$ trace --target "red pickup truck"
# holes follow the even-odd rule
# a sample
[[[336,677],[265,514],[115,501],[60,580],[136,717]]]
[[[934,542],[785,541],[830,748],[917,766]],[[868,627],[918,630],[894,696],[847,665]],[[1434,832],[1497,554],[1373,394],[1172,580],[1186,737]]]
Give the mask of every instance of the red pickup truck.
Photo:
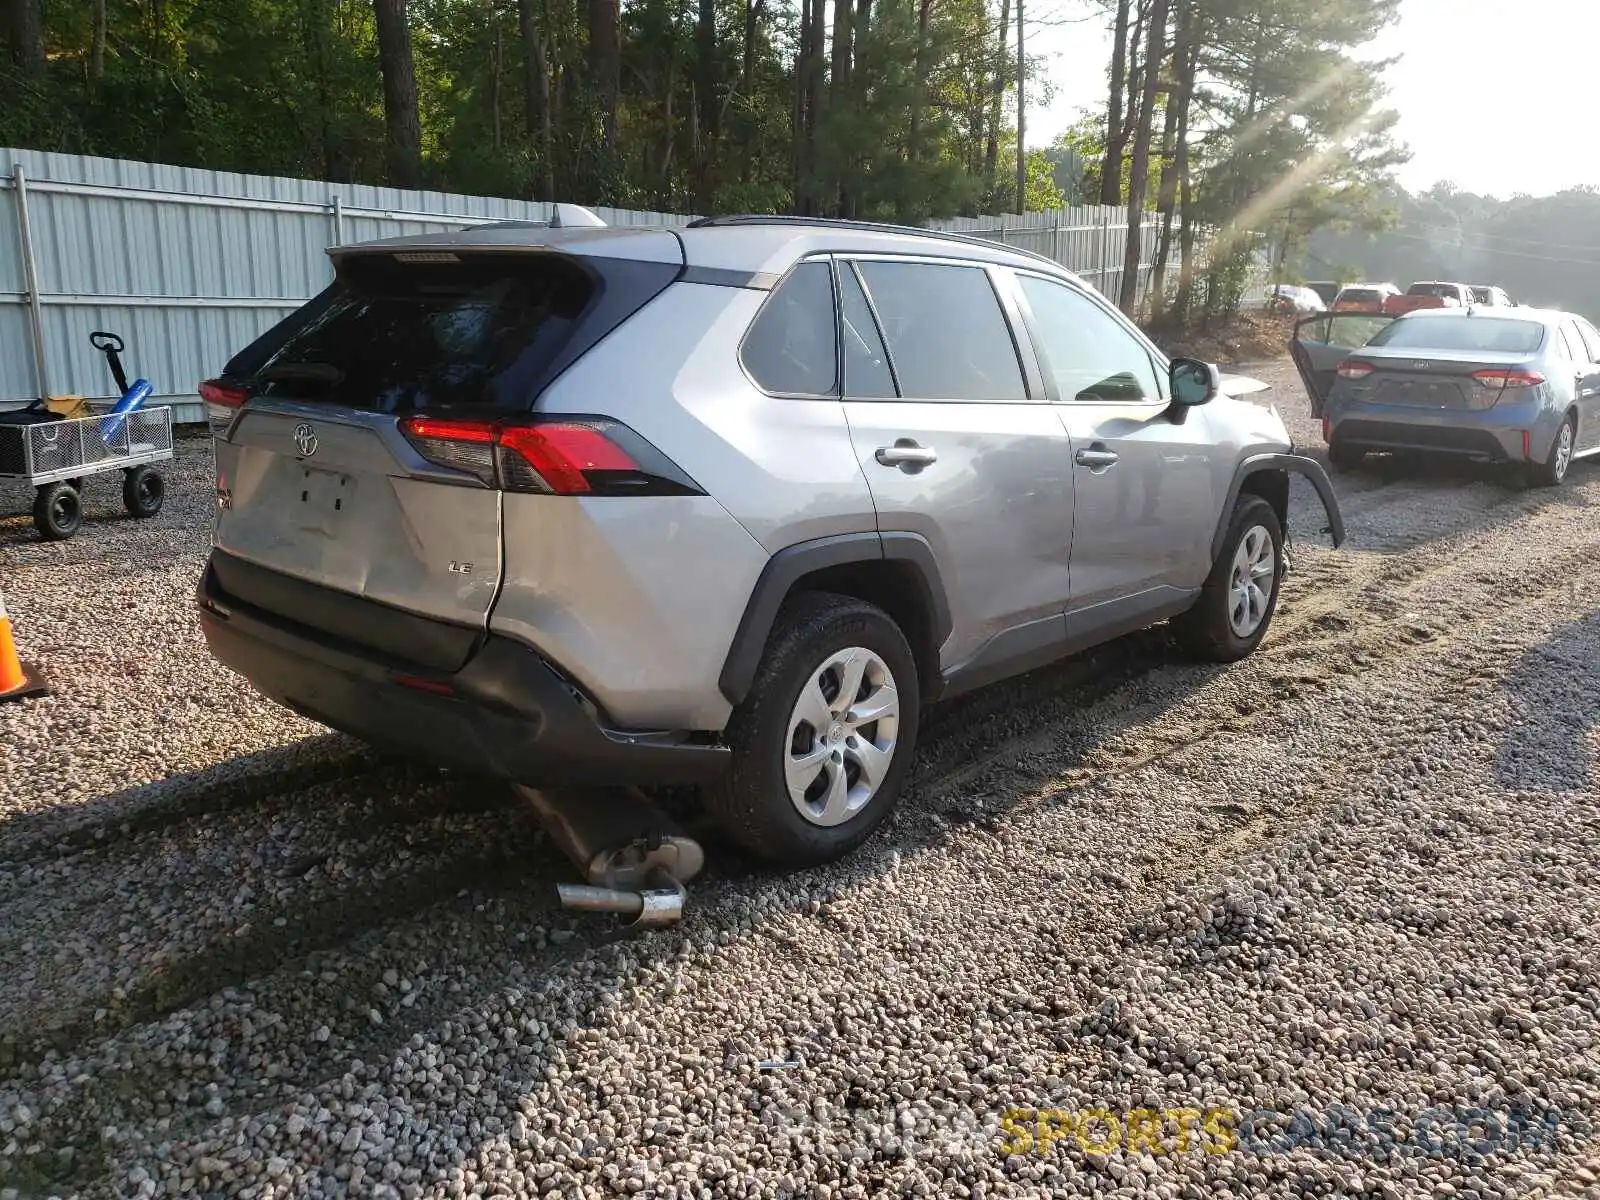
[[[1425,281],[1413,283],[1403,294],[1390,297],[1384,301],[1382,311],[1384,315],[1397,316],[1421,309],[1451,307],[1468,307],[1472,302],[1471,288],[1467,285],[1452,282]]]

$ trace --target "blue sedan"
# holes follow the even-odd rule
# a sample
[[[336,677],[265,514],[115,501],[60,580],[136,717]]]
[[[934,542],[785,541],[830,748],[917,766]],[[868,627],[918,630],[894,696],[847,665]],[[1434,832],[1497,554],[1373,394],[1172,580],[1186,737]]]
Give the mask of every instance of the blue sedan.
[[[1557,310],[1476,308],[1417,311],[1397,317],[1327,314],[1298,322],[1290,349],[1311,399],[1313,415],[1321,416],[1331,464],[1338,470],[1352,469],[1371,452],[1428,453],[1519,465],[1534,484],[1559,486],[1575,459],[1600,452],[1600,331],[1582,317]]]

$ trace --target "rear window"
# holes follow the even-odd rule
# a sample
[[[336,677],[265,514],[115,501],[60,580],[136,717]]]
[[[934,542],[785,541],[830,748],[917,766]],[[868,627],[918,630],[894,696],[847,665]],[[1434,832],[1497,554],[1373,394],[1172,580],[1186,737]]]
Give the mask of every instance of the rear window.
[[[1339,295],[1340,300],[1370,301],[1379,299],[1381,294],[1377,289],[1369,288],[1346,288]]]
[[[1533,352],[1540,348],[1544,335],[1544,326],[1538,322],[1464,315],[1396,320],[1371,338],[1367,346],[1380,347],[1467,351],[1509,354]]]
[[[257,395],[329,403],[388,414],[464,406],[525,410],[532,405],[539,379],[564,348],[584,316],[596,289],[587,274],[572,261],[551,255],[525,254],[469,257],[456,262],[402,262],[389,255],[352,256],[341,262],[336,282],[316,315],[301,324],[242,381]]]
[[[1424,296],[1441,298],[1458,296],[1457,289],[1452,285],[1441,283],[1416,283],[1407,289],[1407,295],[1418,297]]]

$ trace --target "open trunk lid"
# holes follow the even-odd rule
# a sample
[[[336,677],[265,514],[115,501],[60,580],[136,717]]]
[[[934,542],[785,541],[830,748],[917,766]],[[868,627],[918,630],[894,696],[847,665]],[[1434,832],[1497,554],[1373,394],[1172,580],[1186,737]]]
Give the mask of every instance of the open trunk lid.
[[[285,577],[460,628],[467,636],[416,640],[411,646],[417,662],[444,671],[460,667],[486,624],[500,585],[503,561],[501,499],[490,448],[461,447],[443,460],[406,436],[408,418],[489,423],[527,415],[543,387],[592,345],[673,281],[683,262],[676,238],[664,231],[630,240],[640,258],[619,257],[597,230],[548,231],[586,235],[612,252],[591,256],[526,243],[531,231],[522,229],[523,242],[506,245],[506,230],[478,236],[479,247],[432,238],[352,248],[337,259],[336,283],[232,360],[222,379],[208,386],[216,438],[218,513],[214,542],[223,555],[257,568],[231,571],[242,600],[387,652],[393,650],[386,630],[365,634],[341,603],[287,607]]]

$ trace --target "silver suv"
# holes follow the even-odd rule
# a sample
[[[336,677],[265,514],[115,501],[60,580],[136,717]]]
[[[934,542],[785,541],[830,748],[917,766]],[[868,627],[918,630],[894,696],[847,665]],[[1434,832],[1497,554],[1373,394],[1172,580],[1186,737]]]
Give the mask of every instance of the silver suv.
[[[1283,570],[1291,471],[1311,479],[1337,546],[1343,529],[1326,473],[1294,449],[1275,411],[1225,395],[1215,367],[1165,358],[1133,325],[1055,262],[983,241],[892,226],[772,217],[709,218],[679,229],[596,227],[563,205],[553,226],[504,225],[335,248],[335,283],[241,352],[203,390],[215,434],[217,517],[213,552],[198,595],[211,652],[274,700],[336,729],[423,759],[528,783],[699,784],[728,833],[754,853],[790,864],[832,859],[865,841],[897,800],[925,706],[1166,619],[1190,651],[1224,663],[1251,653],[1269,628]]]

